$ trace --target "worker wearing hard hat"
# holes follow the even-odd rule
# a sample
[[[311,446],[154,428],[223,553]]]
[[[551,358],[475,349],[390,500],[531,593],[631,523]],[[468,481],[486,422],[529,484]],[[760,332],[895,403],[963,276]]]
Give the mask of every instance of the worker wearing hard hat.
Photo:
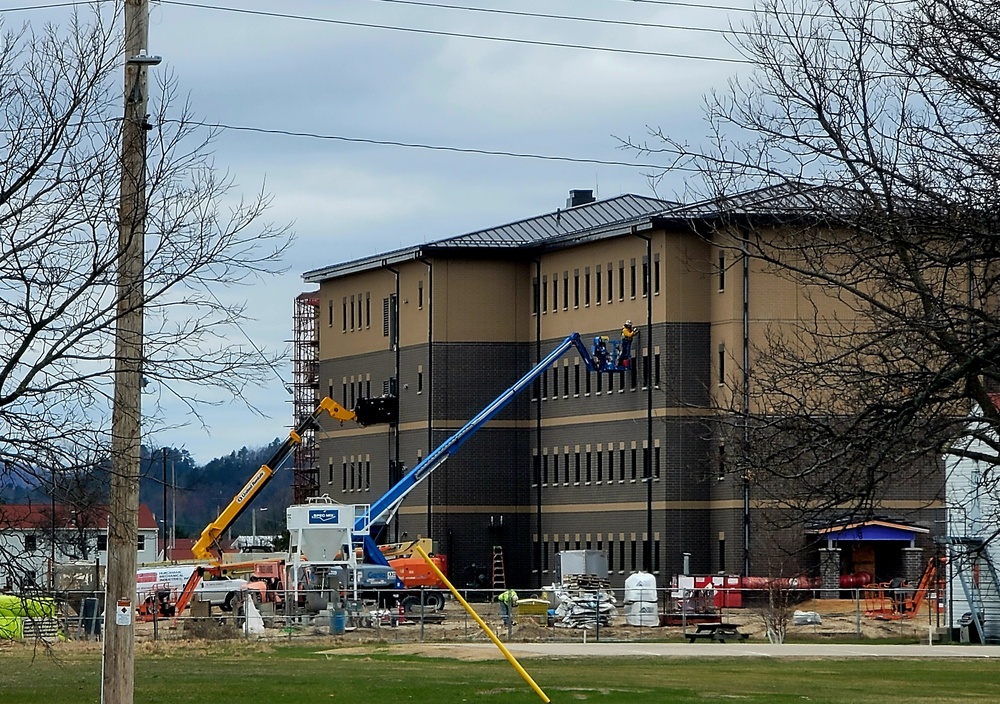
[[[498,596],[498,601],[500,605],[500,613],[503,624],[507,626],[512,624],[514,615],[514,611],[518,603],[518,596],[516,591],[512,589],[508,589]]]
[[[638,329],[632,325],[632,320],[626,320],[621,331],[621,343],[619,349],[619,367],[626,368],[630,366],[632,340],[638,333]]]

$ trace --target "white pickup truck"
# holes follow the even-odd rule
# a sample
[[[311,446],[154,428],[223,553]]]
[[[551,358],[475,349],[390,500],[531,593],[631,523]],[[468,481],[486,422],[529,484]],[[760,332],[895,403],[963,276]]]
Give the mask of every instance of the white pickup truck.
[[[173,565],[168,567],[142,568],[137,571],[136,580],[137,603],[141,603],[150,595],[163,590],[169,590],[175,595],[179,595],[196,569],[196,565]],[[248,581],[241,579],[220,579],[204,578],[194,591],[194,600],[207,601],[212,605],[219,607],[226,612],[231,610],[248,588]]]

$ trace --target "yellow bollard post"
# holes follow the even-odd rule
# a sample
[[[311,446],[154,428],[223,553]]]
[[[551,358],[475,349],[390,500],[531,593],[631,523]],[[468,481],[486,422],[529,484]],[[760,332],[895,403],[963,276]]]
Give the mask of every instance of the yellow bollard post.
[[[550,700],[546,695],[492,631],[489,627],[459,593],[422,548],[418,545],[413,549],[425,561],[438,577],[449,589],[452,594],[474,619],[500,650],[508,661],[520,675],[530,686],[545,704],[549,704]]]

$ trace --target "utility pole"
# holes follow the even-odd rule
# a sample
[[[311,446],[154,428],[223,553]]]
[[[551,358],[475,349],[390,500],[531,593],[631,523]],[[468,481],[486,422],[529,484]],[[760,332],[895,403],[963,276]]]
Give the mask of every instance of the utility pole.
[[[125,70],[118,256],[118,296],[115,347],[114,400],[112,422],[112,470],[108,535],[108,556],[102,676],[102,704],[132,704],[134,693],[134,605],[136,581],[139,488],[142,360],[143,356],[144,250],[146,209],[145,142],[149,125],[147,117],[147,67],[159,63],[159,58],[146,55],[148,39],[148,0],[124,0],[124,45]]]

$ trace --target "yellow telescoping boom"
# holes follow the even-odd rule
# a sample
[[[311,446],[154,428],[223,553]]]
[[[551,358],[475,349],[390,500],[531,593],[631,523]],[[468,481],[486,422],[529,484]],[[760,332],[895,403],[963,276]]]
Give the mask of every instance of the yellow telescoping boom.
[[[206,527],[192,549],[193,556],[198,560],[215,561],[210,549],[239,517],[271,479],[275,472],[292,451],[302,442],[302,434],[311,429],[320,429],[318,421],[324,412],[341,422],[359,419],[354,411],[348,410],[326,396],[313,413],[290,432],[288,437],[267,462],[258,469],[215,520]]]

